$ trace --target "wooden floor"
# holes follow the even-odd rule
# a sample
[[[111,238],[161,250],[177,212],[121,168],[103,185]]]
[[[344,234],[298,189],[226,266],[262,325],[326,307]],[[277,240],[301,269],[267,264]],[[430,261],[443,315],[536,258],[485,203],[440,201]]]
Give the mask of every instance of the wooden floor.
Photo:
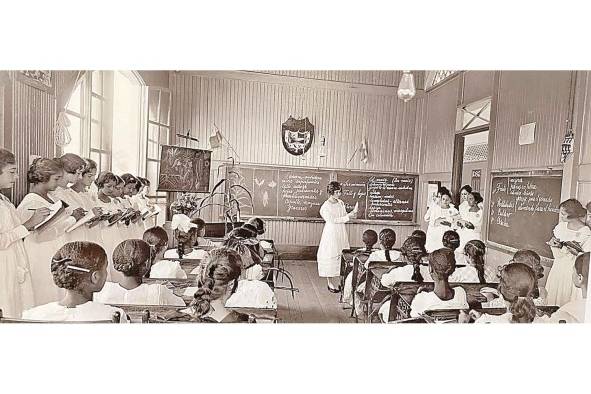
[[[278,303],[278,316],[281,323],[354,323],[354,319],[350,318],[351,309],[343,309],[343,304],[339,303],[340,294],[330,293],[327,289],[326,279],[318,277],[317,265],[315,261],[290,260],[285,262],[285,268],[292,276],[295,287],[299,289],[293,299],[290,291],[276,289],[276,295]],[[289,286],[288,280],[282,281],[280,276],[278,286]]]

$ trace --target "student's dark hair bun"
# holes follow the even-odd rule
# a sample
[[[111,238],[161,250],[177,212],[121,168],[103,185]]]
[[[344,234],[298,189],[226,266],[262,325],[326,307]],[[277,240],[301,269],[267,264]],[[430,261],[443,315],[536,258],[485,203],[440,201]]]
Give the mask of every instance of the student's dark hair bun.
[[[265,228],[263,220],[257,217],[255,217],[248,220],[247,224],[252,225],[253,227],[256,231],[257,235],[261,235],[265,233]]]
[[[441,196],[447,195],[450,199],[451,197],[451,192],[445,187],[443,186],[439,188],[438,193]]]
[[[481,194],[478,192],[474,191],[470,193],[474,198],[475,204],[479,204],[483,202],[483,198]]]
[[[567,216],[569,219],[578,218],[585,216],[587,212],[580,202],[576,199],[572,198],[564,201],[558,207],[563,209],[567,212]]]
[[[465,190],[469,193],[472,193],[473,190],[471,186],[469,185],[465,185],[461,187],[460,192],[460,193],[464,190]]]
[[[453,250],[446,248],[441,248],[430,253],[428,258],[429,260],[429,264],[434,272],[441,276],[446,278],[450,276],[455,270],[456,263],[455,260],[455,256]]]
[[[395,244],[396,240],[396,234],[394,230],[389,228],[384,228],[386,229],[381,230],[379,234],[379,239],[381,244],[387,249],[392,249]]]
[[[125,276],[138,277],[143,277],[147,269],[147,262],[150,258],[151,254],[149,245],[145,241],[138,239],[130,239],[122,242],[116,246],[113,252],[113,265],[116,270],[122,272]]]
[[[53,159],[60,164],[63,168],[65,172],[70,173],[75,173],[80,170],[82,170],[87,166],[87,162],[79,156],[75,154],[71,153],[67,153],[56,159]]]
[[[420,230],[414,230],[411,235],[413,237],[419,240],[423,247],[425,247],[426,243],[426,234],[424,231]]]
[[[104,268],[107,264],[107,257],[103,248],[99,245],[94,243],[77,241],[67,243],[60,248],[53,257],[51,261],[51,271],[54,282],[58,287],[68,290],[78,290],[85,281],[89,279],[91,274]],[[83,271],[88,269],[90,272]]]
[[[366,247],[370,248],[377,243],[378,239],[378,235],[374,230],[368,229],[363,232],[362,237],[362,241]]]
[[[12,165],[16,164],[16,159],[14,154],[10,151],[6,149],[2,148],[0,148],[0,174],[1,174],[5,166],[10,165],[8,164]]]
[[[450,249],[454,250],[454,251],[459,247],[460,243],[460,239],[459,235],[456,231],[452,230],[448,230],[443,234],[442,241],[443,246]]]
[[[43,183],[48,182],[51,176],[59,173],[64,170],[61,165],[54,160],[46,158],[36,158],[32,163],[29,168],[27,174],[27,178],[28,182],[32,184]]]

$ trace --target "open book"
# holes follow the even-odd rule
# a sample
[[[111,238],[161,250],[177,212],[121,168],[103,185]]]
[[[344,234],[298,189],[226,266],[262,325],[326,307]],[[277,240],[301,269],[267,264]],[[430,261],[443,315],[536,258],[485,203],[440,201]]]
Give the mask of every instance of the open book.
[[[159,206],[155,205],[153,206],[144,208],[141,212],[142,221],[143,220],[145,220],[156,215],[161,212],[161,208]]]
[[[45,220],[34,227],[35,230],[40,230],[44,228],[49,226],[49,224],[54,223],[61,215],[69,205],[64,202],[59,200],[47,208],[49,207],[50,213],[45,219]]]
[[[66,229],[66,233],[72,232],[72,231],[89,222],[96,217],[92,211],[89,211],[87,214],[71,226],[70,227]]]

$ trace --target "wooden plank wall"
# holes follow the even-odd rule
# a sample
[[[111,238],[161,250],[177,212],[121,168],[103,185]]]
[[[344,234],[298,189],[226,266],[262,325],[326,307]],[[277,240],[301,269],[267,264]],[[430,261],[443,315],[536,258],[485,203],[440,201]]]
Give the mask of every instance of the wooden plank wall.
[[[569,103],[571,80],[571,71],[501,71],[500,78],[497,119],[497,124],[495,132],[495,145],[492,151],[492,170],[509,169],[543,168],[551,166],[560,166],[560,149],[567,126],[567,120],[569,116]],[[535,142],[529,145],[518,145],[520,125],[536,121]]]
[[[293,76],[287,77],[290,82],[280,83],[265,82],[257,79],[250,80],[246,77],[236,78],[231,74],[227,77],[205,72],[180,72],[171,74],[170,86],[172,93],[173,108],[172,121],[173,133],[191,130],[191,134],[201,141],[193,147],[208,148],[207,142],[215,123],[237,151],[240,161],[246,163],[328,168],[397,171],[413,173],[419,173],[421,133],[414,130],[421,124],[417,114],[417,99],[405,104],[395,96],[396,89],[392,88],[389,94],[384,94],[383,88],[373,93],[365,89],[362,93],[346,87],[335,88],[319,83],[315,87],[308,84],[304,87],[293,82]],[[302,157],[292,156],[285,151],[280,140],[282,124],[290,115],[296,117],[308,117],[315,126],[316,139],[310,151]],[[303,245],[317,245],[323,227],[322,223],[275,221],[269,223],[269,234],[279,243],[297,243]],[[364,134],[368,136],[370,160],[363,164],[357,156],[347,163],[359,145]],[[350,238],[354,244],[358,244],[362,232],[369,227],[379,230],[385,226],[350,225]],[[325,158],[319,157],[319,139],[326,136],[327,154]],[[213,153],[214,165],[225,159],[228,152],[217,150]],[[414,228],[406,226],[396,226],[400,239]],[[212,211],[205,214],[206,219],[217,220],[216,212]],[[214,168],[212,184],[218,179]]]

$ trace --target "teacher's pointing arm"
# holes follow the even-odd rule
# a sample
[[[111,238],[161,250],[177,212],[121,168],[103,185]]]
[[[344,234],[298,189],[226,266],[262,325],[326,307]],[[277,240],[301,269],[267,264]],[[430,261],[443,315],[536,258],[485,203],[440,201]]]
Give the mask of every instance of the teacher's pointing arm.
[[[354,210],[349,213],[343,216],[339,217],[338,218],[330,208],[326,205],[326,204],[321,207],[320,212],[321,216],[325,221],[327,223],[345,223],[349,221],[354,214]]]

